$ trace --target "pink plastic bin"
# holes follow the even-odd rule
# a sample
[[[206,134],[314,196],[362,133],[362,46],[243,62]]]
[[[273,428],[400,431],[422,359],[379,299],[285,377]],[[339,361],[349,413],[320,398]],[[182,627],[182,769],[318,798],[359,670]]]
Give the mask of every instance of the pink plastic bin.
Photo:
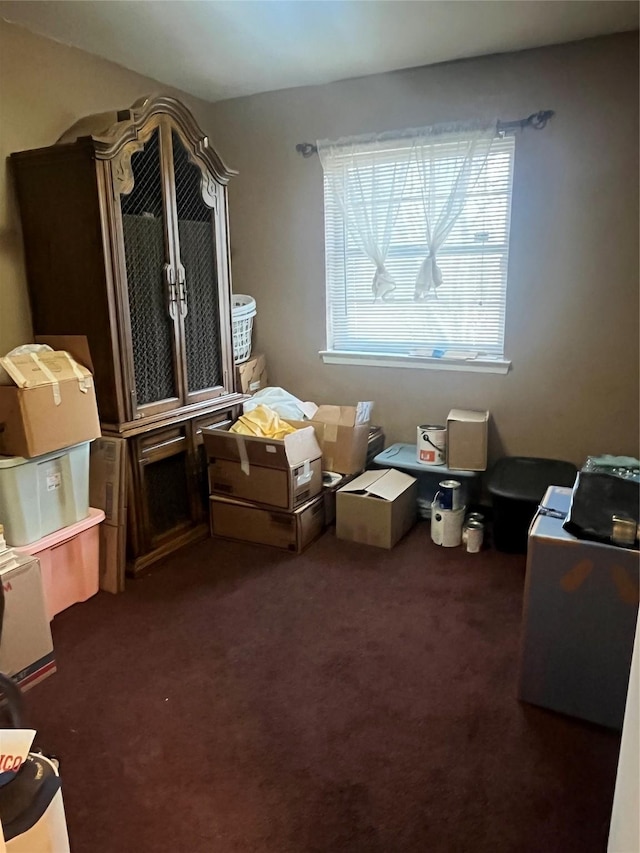
[[[103,510],[90,508],[88,517],[25,546],[14,547],[15,551],[37,557],[40,563],[45,600],[50,621],[58,613],[75,603],[84,601],[99,591],[99,525],[105,516]]]

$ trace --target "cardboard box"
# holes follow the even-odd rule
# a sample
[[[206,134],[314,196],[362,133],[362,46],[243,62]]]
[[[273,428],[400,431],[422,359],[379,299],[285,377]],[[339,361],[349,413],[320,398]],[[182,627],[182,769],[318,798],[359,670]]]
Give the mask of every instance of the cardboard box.
[[[369,424],[372,406],[372,402],[361,402],[354,406],[320,405],[309,423],[314,427],[323,455],[322,466],[324,470],[344,474],[359,474],[365,467],[366,463],[370,428]]]
[[[321,495],[314,498],[292,512],[279,512],[250,503],[216,496],[210,497],[211,521],[211,532],[213,536],[267,545],[294,552],[299,554],[320,535],[325,528],[324,499]]]
[[[415,523],[417,511],[417,482],[415,478],[393,468],[366,472],[341,488],[337,493],[336,512],[336,537],[385,548],[392,548]]]
[[[253,394],[259,390],[266,387],[268,383],[267,377],[266,358],[262,353],[254,356],[247,361],[236,366],[237,391],[246,394]]]
[[[65,350],[29,355],[7,356],[0,358],[3,380],[11,384],[0,384],[0,455],[34,457],[94,439],[100,435],[100,427],[95,392],[85,338],[58,336],[40,340],[50,344],[68,345]],[[82,353],[82,360],[69,352],[75,343],[75,354]]]
[[[33,556],[16,556],[14,565],[0,571],[0,577],[3,585],[5,602],[2,638],[0,645],[0,671],[14,678],[24,691],[56,671],[56,667],[49,618],[46,608],[39,562]]]
[[[623,721],[637,620],[640,579],[640,551],[575,538],[562,527],[571,503],[572,488],[550,486],[542,501],[542,506],[553,509],[560,519],[538,511],[530,527],[523,604],[520,669],[518,695],[521,700],[601,725],[620,729]]]
[[[90,457],[89,490],[90,506],[104,510],[105,519],[100,528],[100,588],[111,593],[123,592],[125,587],[127,504],[127,441],[121,438],[101,437],[92,443]]]
[[[208,459],[209,486],[211,494],[253,502],[268,506],[292,511],[320,493],[322,488],[322,454],[312,426],[305,426],[279,440],[241,435],[218,429],[206,428],[201,432]]]
[[[474,471],[483,471],[487,469],[488,426],[489,416],[489,411],[478,411],[454,409],[449,412],[447,419],[447,468]]]

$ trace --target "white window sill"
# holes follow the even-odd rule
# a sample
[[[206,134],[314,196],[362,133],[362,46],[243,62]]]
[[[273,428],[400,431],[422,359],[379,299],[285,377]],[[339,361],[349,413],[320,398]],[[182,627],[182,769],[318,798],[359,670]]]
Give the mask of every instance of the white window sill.
[[[320,355],[324,363],[331,364],[354,365],[398,368],[396,367],[419,369],[493,373],[502,375],[507,374],[511,366],[511,362],[503,359],[486,357],[464,358],[455,358],[402,355],[390,355],[361,352],[320,351]]]

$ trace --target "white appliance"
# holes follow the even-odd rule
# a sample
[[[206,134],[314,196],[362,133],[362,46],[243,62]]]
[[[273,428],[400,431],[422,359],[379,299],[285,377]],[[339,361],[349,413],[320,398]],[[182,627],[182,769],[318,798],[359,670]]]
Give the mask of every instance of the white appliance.
[[[37,753],[30,753],[16,779],[6,787],[4,810],[11,810],[13,819],[3,824],[2,831],[5,853],[70,853],[70,849],[59,775],[56,763],[47,757]],[[20,774],[25,774],[26,778],[12,800],[10,788],[18,783]],[[24,809],[19,806],[25,804]]]

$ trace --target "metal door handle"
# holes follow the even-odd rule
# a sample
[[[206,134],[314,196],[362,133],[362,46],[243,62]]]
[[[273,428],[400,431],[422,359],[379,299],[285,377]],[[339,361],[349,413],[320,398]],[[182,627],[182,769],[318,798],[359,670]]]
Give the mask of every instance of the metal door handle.
[[[182,318],[186,317],[188,310],[186,283],[186,277],[184,268],[180,263],[177,268],[178,292],[178,297],[180,305],[180,311]]]
[[[168,309],[170,317],[175,320],[177,316],[177,298],[175,270],[171,264],[165,262],[164,267],[164,273],[168,294]]]

